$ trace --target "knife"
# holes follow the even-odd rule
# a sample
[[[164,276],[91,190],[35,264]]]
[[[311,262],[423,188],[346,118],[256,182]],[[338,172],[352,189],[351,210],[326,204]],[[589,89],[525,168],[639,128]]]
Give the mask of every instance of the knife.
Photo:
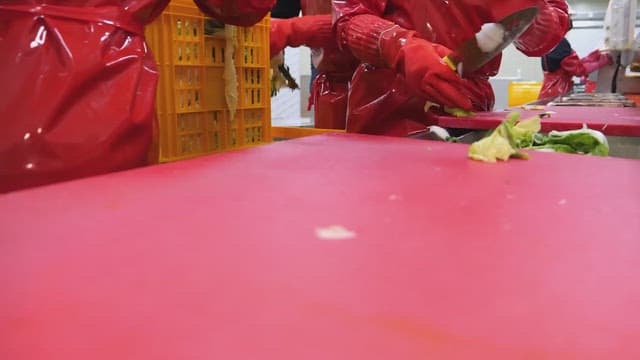
[[[453,70],[458,72],[462,76],[469,74],[480,68],[500,53],[520,35],[525,31],[535,18],[538,12],[538,7],[529,7],[511,14],[496,23],[484,24],[481,30],[472,38],[462,43],[462,45],[452,53],[443,59],[446,64]]]

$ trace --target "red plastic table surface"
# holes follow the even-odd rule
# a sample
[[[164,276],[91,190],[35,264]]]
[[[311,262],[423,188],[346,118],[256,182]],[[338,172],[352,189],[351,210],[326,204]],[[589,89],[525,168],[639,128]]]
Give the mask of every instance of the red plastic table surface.
[[[467,145],[356,135],[322,135],[246,150],[82,180],[0,196],[0,358],[14,360],[203,359],[640,359],[640,161],[535,152],[531,159],[489,165],[466,159]],[[337,224],[347,230],[343,239],[320,237],[316,230]]]
[[[578,106],[549,106],[544,110],[526,110],[512,109],[521,112],[522,119],[547,111],[553,111],[550,117],[542,119],[542,131],[547,132],[553,130],[561,131],[579,129],[585,124],[590,128],[601,131],[606,135],[640,137],[640,108],[630,107],[600,107]],[[481,112],[469,117],[440,116],[437,121],[438,125],[445,127],[475,129],[483,130],[496,128],[506,117],[508,112],[503,111],[499,112]]]

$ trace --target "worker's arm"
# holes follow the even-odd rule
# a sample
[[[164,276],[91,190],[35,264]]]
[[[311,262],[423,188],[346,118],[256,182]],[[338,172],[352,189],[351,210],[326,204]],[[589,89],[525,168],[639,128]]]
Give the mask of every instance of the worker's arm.
[[[540,0],[537,5],[539,10],[538,14],[533,22],[529,27],[514,43],[517,49],[529,56],[543,56],[552,50],[562,39],[568,30],[569,24],[568,6],[565,0]]]
[[[599,50],[594,50],[589,54],[585,57],[580,60],[585,72],[585,76],[607,65],[613,64],[613,59],[609,53],[603,52]]]
[[[602,52],[599,50],[595,50],[585,57],[581,59],[579,57],[574,51],[568,56],[563,59],[560,64],[561,68],[576,77],[584,77],[604,66],[608,65],[612,63],[612,59],[609,54]]]
[[[560,63],[560,68],[574,76],[580,77],[585,76],[588,74],[579,57],[573,50],[572,53],[564,58]]]
[[[352,1],[333,1],[336,20],[335,26],[338,44],[343,51],[349,52],[361,61],[378,66],[394,69],[397,73],[403,76],[409,88],[418,95],[443,106],[461,108],[469,111],[472,107],[471,100],[460,91],[465,88],[465,81],[454,71],[446,65],[442,59],[452,52],[447,48],[418,37],[415,31],[408,30],[382,17],[387,4],[385,0],[370,0]]]
[[[297,47],[304,45],[313,48],[318,48],[335,47],[335,37],[332,28],[332,19],[330,14],[325,15],[314,15],[290,18],[291,19],[272,19],[270,33],[270,53],[272,57],[282,51],[286,46]]]
[[[274,0],[194,0],[198,7],[206,14],[227,24],[242,26],[250,26],[255,24],[261,20],[270,10],[274,3]]]

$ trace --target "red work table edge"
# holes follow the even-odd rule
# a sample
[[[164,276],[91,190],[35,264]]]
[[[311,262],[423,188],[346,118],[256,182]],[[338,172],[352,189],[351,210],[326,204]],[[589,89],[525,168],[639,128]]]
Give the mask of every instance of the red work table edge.
[[[317,136],[54,185],[0,196],[0,358],[13,360],[214,359],[317,360],[332,359],[492,359],[501,360],[525,358],[640,359],[640,241],[640,161],[533,152],[531,159],[489,165],[466,158],[467,145],[417,140],[345,134]],[[339,224],[348,231],[337,237],[319,236],[316,228]]]
[[[542,132],[548,132],[554,130],[560,131],[580,129],[585,124],[592,129],[600,131],[606,135],[615,136],[640,137],[640,108],[632,107],[592,107],[584,106],[580,107],[564,106],[548,106],[543,110],[526,110],[515,108],[504,111],[486,112],[480,112],[468,117],[437,116],[436,124],[440,126],[450,128],[458,128],[482,130],[494,129],[505,119],[508,113],[513,111],[520,112],[523,119],[546,112],[551,112],[551,116],[542,119]]]

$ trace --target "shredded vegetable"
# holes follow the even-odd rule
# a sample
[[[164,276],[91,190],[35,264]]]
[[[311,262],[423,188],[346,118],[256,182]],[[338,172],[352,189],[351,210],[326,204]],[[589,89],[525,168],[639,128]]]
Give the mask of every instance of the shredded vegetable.
[[[610,151],[606,137],[601,132],[585,127],[579,130],[561,131],[552,131],[546,135],[541,133],[541,119],[539,115],[520,121],[520,113],[513,112],[493,131],[486,137],[473,143],[469,148],[468,155],[471,159],[487,162],[505,161],[512,157],[528,159],[528,155],[520,150],[525,149],[603,156],[607,156]]]

